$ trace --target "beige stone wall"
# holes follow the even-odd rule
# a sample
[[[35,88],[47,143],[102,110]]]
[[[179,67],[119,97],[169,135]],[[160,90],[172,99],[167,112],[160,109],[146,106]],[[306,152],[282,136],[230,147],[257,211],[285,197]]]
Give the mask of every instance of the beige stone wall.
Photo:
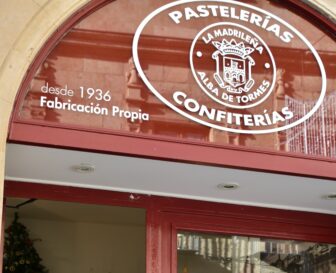
[[[27,69],[31,62],[47,39],[56,29],[62,22],[82,6],[90,1],[88,0],[0,0],[0,16],[1,20],[0,29],[1,36],[0,47],[0,199],[3,195],[4,165],[5,147],[9,118],[17,91]],[[313,2],[323,10],[329,13],[332,17],[336,17],[336,0],[304,0]],[[1,218],[2,203],[0,203],[0,216]]]
[[[307,2],[311,2],[313,5],[317,7],[324,12],[330,16],[330,17],[335,19],[336,21],[336,1],[334,0],[306,0]]]

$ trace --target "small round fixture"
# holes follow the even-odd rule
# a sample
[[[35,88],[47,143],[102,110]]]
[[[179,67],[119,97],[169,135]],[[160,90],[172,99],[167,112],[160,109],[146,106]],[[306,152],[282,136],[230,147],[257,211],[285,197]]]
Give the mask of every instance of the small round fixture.
[[[329,194],[325,196],[325,199],[330,200],[336,200],[336,193],[331,193],[333,194]]]
[[[72,169],[77,172],[82,173],[89,173],[94,172],[95,168],[93,165],[85,163],[81,163],[81,164],[73,166]]]
[[[218,184],[217,187],[218,189],[225,190],[234,190],[238,188],[239,188],[239,184],[235,183],[220,183],[222,184]]]

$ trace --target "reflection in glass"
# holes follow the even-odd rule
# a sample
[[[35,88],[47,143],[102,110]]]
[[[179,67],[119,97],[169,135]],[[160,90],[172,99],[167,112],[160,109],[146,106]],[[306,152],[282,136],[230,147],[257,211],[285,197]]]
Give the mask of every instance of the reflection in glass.
[[[336,157],[336,119],[335,115],[336,111],[336,92],[333,92],[323,100],[324,101],[313,117],[302,123],[286,131],[287,136],[284,144],[286,145],[286,151],[297,152],[312,155],[322,155],[326,157]],[[286,96],[286,106],[292,106],[300,116],[303,116],[313,108],[314,102],[307,100],[297,100]]]
[[[171,1],[167,0],[113,1],[92,13],[74,26],[51,51],[48,56],[41,64],[27,90],[23,100],[19,102],[19,109],[18,121],[50,126],[77,128],[107,133],[130,133],[135,136],[157,137],[169,140],[186,141],[223,146],[228,145],[292,153],[336,159],[336,144],[335,95],[336,71],[334,65],[336,61],[334,37],[301,13],[293,12],[283,1],[273,0],[252,0],[240,1],[279,15],[283,19],[298,28],[314,46],[322,60],[327,76],[326,97],[319,110],[307,120],[292,128],[277,133],[261,134],[244,134],[232,133],[201,125],[172,110],[158,99],[141,80],[132,58],[132,45],[134,34],[141,21],[153,11]],[[206,17],[196,20],[191,24],[171,24],[170,18],[163,13],[154,18],[145,30],[145,34],[140,40],[140,55],[144,73],[153,86],[169,101],[176,90],[183,90],[199,103],[211,109],[226,111],[236,111],[219,103],[202,91],[192,74],[189,55],[192,42],[199,30],[218,21],[218,17]],[[307,115],[315,105],[321,90],[321,72],[314,57],[298,39],[287,45],[282,44],[273,34],[264,38],[276,61],[275,86],[269,97],[262,103],[250,108],[237,110],[238,115],[266,114],[287,107],[297,113],[289,123],[283,122],[285,126]],[[206,59],[199,59],[198,67],[212,78],[217,64],[210,56],[216,48],[211,46],[204,48]],[[258,81],[272,76],[264,65],[266,57],[256,57],[256,63],[253,67],[253,80]],[[109,92],[110,100],[100,100],[82,93],[80,88],[102,90],[103,94]],[[49,107],[41,101],[42,97],[51,102],[65,103],[82,105],[75,111],[67,107]],[[219,124],[227,128],[239,130],[259,129],[241,124],[229,124],[224,118]],[[259,28],[241,20],[240,24],[257,33]],[[149,117],[135,120],[129,117],[131,112],[135,115],[147,113]],[[227,61],[227,72],[231,65],[238,69],[246,64]],[[109,110],[107,114],[92,112],[90,106]],[[242,75],[235,79],[238,83],[248,80]],[[89,112],[83,111],[83,106],[89,106]],[[213,121],[192,113],[206,121]],[[60,95],[55,89],[62,90]]]
[[[286,240],[280,240],[251,237],[212,234],[183,232],[179,232],[177,236],[178,264],[178,273],[240,273],[280,273],[284,272],[289,273],[336,273],[336,247],[335,245]]]

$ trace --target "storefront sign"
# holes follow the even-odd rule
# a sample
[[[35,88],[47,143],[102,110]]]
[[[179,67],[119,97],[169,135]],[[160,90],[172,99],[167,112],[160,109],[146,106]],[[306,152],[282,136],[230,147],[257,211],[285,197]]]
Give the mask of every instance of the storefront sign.
[[[264,10],[247,4],[227,0],[223,1],[215,0],[204,1],[190,0],[182,0],[162,6],[151,13],[142,21],[137,30],[133,42],[133,56],[135,65],[143,81],[150,91],[165,104],[178,113],[194,122],[220,130],[238,133],[259,134],[278,132],[295,126],[305,121],[315,113],[322,103],[326,92],[326,73],[322,62],[318,54],[310,42],[293,26],[279,17]],[[190,72],[196,84],[187,86],[183,89],[160,87],[151,76],[147,75],[144,67],[145,59],[141,49],[142,41],[147,31],[155,28],[158,21],[165,21],[166,28],[186,30],[186,34],[192,28],[194,38],[190,40],[189,63]],[[302,116],[297,113],[295,108],[285,103],[285,95],[281,75],[285,68],[281,61],[282,55],[278,52],[287,47],[299,48],[306,51],[306,61],[313,63],[320,74],[320,81],[318,93],[313,107]],[[294,60],[293,67],[297,67],[302,60]],[[206,95],[207,100],[201,96]]]

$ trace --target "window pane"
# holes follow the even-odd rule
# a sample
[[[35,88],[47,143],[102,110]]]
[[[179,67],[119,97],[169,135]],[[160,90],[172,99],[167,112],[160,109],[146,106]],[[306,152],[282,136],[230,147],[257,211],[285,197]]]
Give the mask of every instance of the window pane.
[[[279,240],[263,238],[239,236],[185,232],[179,232],[177,236],[178,264],[178,273],[215,273],[219,272],[224,273],[280,273],[284,272],[293,273],[336,273],[336,245],[288,240]]]
[[[86,204],[41,200],[36,200],[21,206],[19,210],[11,208],[6,208],[6,224],[3,272],[16,273],[40,273],[44,272],[38,269],[42,264],[49,273],[145,273],[146,249],[146,225],[144,209],[124,207]],[[7,198],[7,206],[13,207],[23,204],[30,199]],[[16,212],[18,212],[18,219],[14,221]]]

